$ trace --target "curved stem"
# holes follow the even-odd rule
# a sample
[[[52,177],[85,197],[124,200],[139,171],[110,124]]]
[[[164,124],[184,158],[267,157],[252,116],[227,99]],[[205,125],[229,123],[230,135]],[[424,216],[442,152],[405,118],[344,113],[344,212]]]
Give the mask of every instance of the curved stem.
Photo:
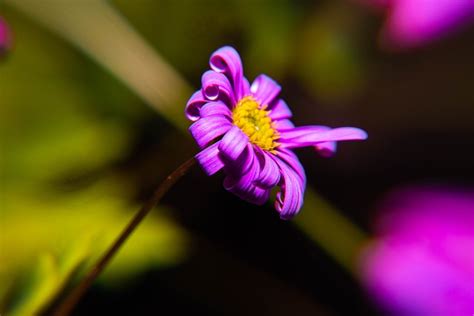
[[[73,289],[59,305],[53,314],[55,316],[64,316],[69,314],[94,281],[104,269],[123,244],[143,219],[153,208],[176,182],[194,165],[196,159],[192,158],[185,162],[169,175],[158,187],[152,195],[139,210],[110,247],[97,262],[88,272],[84,278]]]

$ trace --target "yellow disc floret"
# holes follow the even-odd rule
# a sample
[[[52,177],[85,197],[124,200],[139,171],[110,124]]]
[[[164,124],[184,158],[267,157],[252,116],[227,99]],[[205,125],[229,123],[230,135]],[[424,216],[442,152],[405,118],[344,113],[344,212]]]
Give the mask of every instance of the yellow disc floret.
[[[273,152],[278,145],[276,141],[279,137],[278,132],[274,129],[272,121],[268,114],[270,112],[260,107],[259,103],[253,98],[248,96],[241,99],[233,110],[233,123],[243,131],[249,138],[252,143],[267,151]]]

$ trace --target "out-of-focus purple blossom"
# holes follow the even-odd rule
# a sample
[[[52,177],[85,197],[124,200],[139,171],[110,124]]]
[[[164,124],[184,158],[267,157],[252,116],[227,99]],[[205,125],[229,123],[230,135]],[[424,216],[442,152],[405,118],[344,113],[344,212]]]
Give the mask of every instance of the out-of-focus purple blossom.
[[[398,48],[418,46],[437,39],[465,25],[473,22],[474,18],[474,0],[357,0],[371,5],[376,8],[386,9],[388,16],[382,32],[382,40],[384,44]]]
[[[281,86],[268,76],[261,74],[250,84],[243,72],[242,62],[238,53],[233,47],[225,46],[214,52],[210,58],[210,69],[202,75],[202,88],[194,93],[188,102],[185,111],[187,118],[194,122],[189,129],[202,151],[195,156],[207,174],[211,175],[223,169],[226,174],[223,187],[246,201],[260,205],[268,200],[272,188],[279,186],[281,191],[276,194],[275,207],[282,219],[289,219],[296,215],[302,206],[306,182],[305,171],[292,149],[302,147],[312,147],[326,157],[336,151],[336,142],[348,140],[362,140],[367,138],[366,132],[358,128],[348,127],[334,128],[318,125],[295,127],[291,121],[292,113],[285,101],[279,97]]]
[[[11,33],[7,23],[6,22],[1,16],[0,18],[0,56],[6,54],[11,47],[12,40],[11,37]]]
[[[474,315],[474,192],[460,192],[435,189],[412,188],[394,193],[382,204],[381,215],[376,224],[376,239],[365,250],[361,258],[361,273],[362,279],[369,292],[388,313],[396,315]]]

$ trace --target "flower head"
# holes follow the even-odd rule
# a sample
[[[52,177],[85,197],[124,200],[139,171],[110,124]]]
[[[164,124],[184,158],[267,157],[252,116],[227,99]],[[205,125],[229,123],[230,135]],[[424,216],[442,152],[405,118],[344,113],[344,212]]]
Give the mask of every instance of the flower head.
[[[472,314],[474,310],[474,192],[459,192],[438,188],[410,188],[392,194],[382,207],[383,212],[378,219],[376,229],[376,239],[367,248],[363,254],[361,264],[362,279],[371,294],[390,315],[461,315]]]
[[[325,126],[311,126],[295,127],[290,120],[292,114],[286,103],[278,97],[281,87],[267,75],[260,75],[250,84],[244,76],[240,57],[236,50],[227,46],[219,49],[212,54],[210,60],[211,69],[202,75],[202,88],[194,93],[188,102],[185,111],[188,119],[195,122],[188,128],[202,151],[195,156],[205,171],[209,176],[223,169],[226,175],[224,187],[246,201],[260,205],[268,200],[271,189],[278,185],[281,189],[276,198],[275,207],[282,219],[290,219],[301,209],[306,182],[306,176],[303,168],[292,149],[299,147],[311,146],[324,155],[331,155],[336,150],[336,141],[365,139],[368,135],[361,129],[348,127],[332,129]]]

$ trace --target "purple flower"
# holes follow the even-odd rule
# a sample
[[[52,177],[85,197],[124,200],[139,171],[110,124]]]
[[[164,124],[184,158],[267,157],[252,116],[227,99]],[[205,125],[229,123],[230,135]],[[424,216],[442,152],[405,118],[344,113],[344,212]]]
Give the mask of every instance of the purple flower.
[[[194,122],[189,129],[202,151],[195,156],[205,171],[209,176],[223,169],[225,173],[224,187],[246,201],[260,205],[268,200],[271,189],[277,185],[281,188],[276,197],[275,207],[282,219],[291,219],[302,207],[306,180],[304,169],[292,149],[307,146],[311,146],[324,155],[330,155],[336,151],[336,141],[366,139],[367,135],[362,129],[348,127],[332,129],[325,126],[313,126],[295,127],[290,120],[292,114],[286,103],[278,97],[281,87],[268,76],[261,74],[250,84],[244,76],[240,57],[236,50],[231,47],[225,46],[213,53],[210,59],[210,70],[202,75],[202,88],[193,94],[187,104],[185,111],[188,118]]]
[[[377,238],[366,250],[362,258],[362,277],[369,291],[375,298],[390,314],[403,315],[472,315],[474,311],[474,192],[459,192],[436,189],[418,189],[406,190],[393,194],[383,207],[383,212],[377,223]]]
[[[436,39],[445,34],[459,27],[464,23],[471,21],[474,17],[474,0],[392,0],[394,3],[385,29],[386,35],[390,40],[405,46],[410,46],[419,44]]]
[[[417,46],[439,38],[457,29],[463,25],[473,21],[474,17],[474,0],[364,0],[374,4],[375,6],[384,7],[388,10],[388,18],[383,31],[383,39],[389,44],[401,47],[406,47]]]
[[[11,34],[8,26],[5,20],[1,17],[0,18],[0,56],[3,55],[10,49],[11,45]]]

